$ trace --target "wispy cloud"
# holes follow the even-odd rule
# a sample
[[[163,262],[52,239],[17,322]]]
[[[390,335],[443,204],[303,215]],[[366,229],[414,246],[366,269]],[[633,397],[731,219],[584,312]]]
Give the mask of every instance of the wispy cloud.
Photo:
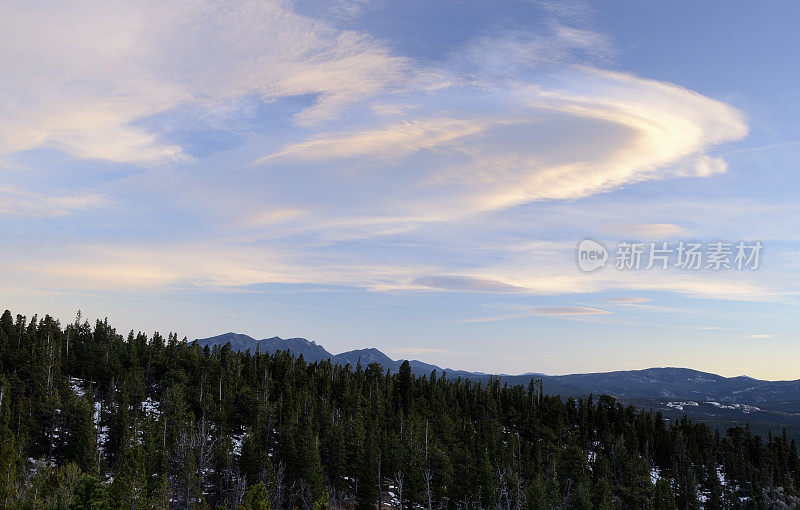
[[[391,352],[401,354],[412,354],[416,355],[418,354],[445,353],[449,353],[453,351],[445,349],[430,348],[416,347],[408,347],[406,348],[393,348],[388,350]]]
[[[612,312],[596,308],[586,307],[560,306],[553,307],[544,307],[532,308],[530,311],[532,315],[555,316],[570,316],[593,315],[604,315],[611,314]]]
[[[704,153],[711,146],[743,137],[747,130],[741,114],[729,106],[669,84],[588,68],[568,66],[558,81],[547,87],[510,81],[477,88],[464,84],[417,97],[420,107],[409,112],[403,121],[388,126],[381,120],[373,127],[316,135],[291,144],[258,160],[268,165],[271,177],[302,171],[310,183],[319,182],[335,189],[359,190],[351,202],[329,205],[339,215],[358,217],[378,207],[387,214],[398,216],[420,215],[422,221],[448,221],[537,201],[577,199],[642,181],[691,176],[706,177],[725,170],[725,162]],[[678,235],[682,227],[666,223],[627,226],[629,231],[653,236]],[[320,195],[311,189],[306,194],[317,199]]]
[[[73,212],[100,207],[108,203],[108,198],[98,192],[83,192],[74,194],[56,195],[50,195],[34,192],[28,192],[6,187],[0,187],[0,215],[11,216],[25,216],[46,218],[63,216]]]
[[[465,136],[478,133],[485,128],[485,123],[478,120],[465,120],[442,118],[405,122],[370,131],[329,135],[321,135],[304,142],[287,146],[278,152],[260,159],[255,163],[265,163],[275,159],[288,158],[304,161],[324,161],[364,156],[389,160],[409,155],[420,150],[436,148]]]
[[[81,2],[67,7],[55,4],[44,11],[20,4],[0,6],[0,26],[13,43],[0,49],[8,71],[0,90],[8,100],[0,108],[0,153],[9,155],[47,146],[71,159],[88,158],[148,167],[148,171],[98,192],[2,196],[2,213],[57,216],[123,199],[129,212],[164,202],[173,208],[161,215],[170,227],[168,244],[150,234],[148,220],[130,227],[137,242],[85,239],[83,251],[72,246],[56,257],[46,252],[5,262],[23,270],[44,273],[57,285],[165,288],[180,285],[232,288],[267,283],[333,284],[375,291],[518,293],[550,295],[607,291],[661,291],[728,299],[764,298],[776,291],[752,276],[627,274],[611,271],[586,276],[574,268],[574,240],[565,235],[585,227],[586,216],[563,214],[560,202],[580,211],[580,200],[646,181],[657,183],[667,178],[708,177],[725,170],[726,162],[710,155],[716,146],[743,138],[748,130],[743,114],[732,106],[673,84],[601,68],[614,50],[609,37],[585,28],[552,21],[540,32],[503,32],[473,39],[436,61],[401,54],[387,41],[298,14],[288,2],[103,3]],[[272,105],[287,98],[298,102],[281,113],[280,130],[247,134],[247,144],[218,159],[193,157],[168,135],[182,120],[171,114],[187,112],[191,129],[201,130],[221,119],[253,116],[238,101]],[[683,221],[654,215],[636,222],[594,218],[593,233],[605,225],[632,236],[672,236],[684,233]],[[526,217],[511,214],[531,204],[545,204],[552,213]],[[562,232],[545,240],[538,235],[550,222]],[[188,218],[189,227],[172,219],[175,209]]]
[[[587,316],[608,315],[614,312],[592,307],[560,306],[552,306],[550,307],[520,307],[522,310],[518,312],[492,316],[472,318],[458,321],[462,323],[475,323],[492,322],[538,316],[549,317],[558,317],[571,318]]]
[[[626,304],[636,304],[647,303],[651,301],[651,298],[642,297],[621,297],[617,298],[607,298],[603,300],[611,303]]]
[[[673,224],[667,223],[614,223],[602,227],[602,233],[616,236],[622,239],[651,240],[668,240],[687,233],[683,227]]]
[[[210,113],[232,98],[255,94],[265,101],[306,94],[316,96],[315,103],[296,115],[297,122],[308,123],[329,117],[346,106],[407,78],[410,68],[408,60],[390,54],[382,45],[357,32],[338,31],[320,21],[293,13],[288,3],[280,1],[218,3],[210,1],[183,1],[167,4],[152,1],[99,3],[84,0],[65,5],[50,1],[49,6],[5,3],[0,9],[0,28],[13,44],[3,45],[0,51],[5,73],[0,92],[7,100],[0,107],[0,155],[48,146],[80,158],[151,164],[187,158],[181,146],[162,141],[157,132],[148,130],[139,121],[178,108],[194,107]]]
[[[411,287],[420,287],[438,290],[466,292],[527,292],[526,288],[496,280],[477,276],[454,275],[419,276],[410,282]]]

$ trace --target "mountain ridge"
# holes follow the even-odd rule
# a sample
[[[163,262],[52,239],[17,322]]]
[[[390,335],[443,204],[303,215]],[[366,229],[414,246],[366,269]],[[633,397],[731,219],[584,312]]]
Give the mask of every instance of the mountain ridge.
[[[607,393],[621,399],[681,399],[694,401],[756,404],[768,402],[800,401],[800,380],[786,381],[767,381],[744,376],[727,377],[707,372],[681,367],[653,367],[644,369],[557,375],[550,375],[531,372],[519,375],[503,374],[491,374],[444,368],[417,360],[408,360],[415,375],[428,375],[434,370],[451,378],[461,378],[484,382],[497,377],[504,383],[526,385],[533,379],[541,380],[545,392],[570,396]],[[321,345],[307,339],[298,337],[284,339],[276,336],[259,340],[247,335],[230,332],[194,341],[202,347],[230,343],[233,350],[270,353],[280,350],[303,356],[309,363],[330,360],[335,363],[354,366],[359,362],[364,366],[376,361],[389,371],[397,371],[404,360],[394,360],[375,347],[352,350],[333,355]]]
[[[277,336],[258,340],[247,335],[231,332],[193,341],[202,347],[231,343],[231,348],[235,350],[267,353],[271,354],[279,350],[288,352],[297,356],[302,355],[307,362],[316,362],[328,360],[343,365],[349,364],[354,367],[359,362],[364,366],[374,362],[381,364],[384,368],[394,371],[398,370],[404,359],[394,360],[375,347],[350,350],[337,354],[332,354],[322,346],[313,341],[299,337],[283,339]],[[434,369],[439,373],[446,372],[452,375],[487,376],[489,375],[440,367],[417,360],[409,360],[415,375],[429,375]]]

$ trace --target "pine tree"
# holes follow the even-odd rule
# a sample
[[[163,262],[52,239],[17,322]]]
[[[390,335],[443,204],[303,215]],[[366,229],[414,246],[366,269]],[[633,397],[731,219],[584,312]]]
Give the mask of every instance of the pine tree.
[[[299,437],[300,443],[298,444],[300,468],[299,472],[300,478],[308,484],[312,501],[318,501],[323,495],[323,475],[317,439],[310,422],[306,421],[303,434]]]
[[[253,486],[247,493],[242,504],[238,506],[238,510],[271,510],[272,507],[270,503],[267,490],[263,483],[261,482]]]
[[[10,508],[12,499],[16,495],[17,489],[17,470],[18,458],[16,448],[16,440],[9,426],[10,416],[10,398],[9,384],[0,372],[0,502],[2,502],[2,508]]]
[[[88,476],[83,478],[75,489],[73,499],[69,507],[70,510],[112,510],[111,502],[106,489],[97,477],[92,476]]]
[[[362,446],[359,460],[357,465],[358,481],[356,493],[356,509],[361,510],[374,510],[378,496],[377,487],[375,481],[377,478],[377,447],[373,427],[368,427],[364,442]]]
[[[397,385],[400,398],[401,408],[405,417],[409,414],[409,410],[411,387],[413,380],[410,364],[408,360],[404,360],[400,367],[398,374],[398,380]]]
[[[143,509],[149,507],[149,501],[147,495],[147,476],[144,455],[141,445],[135,444],[124,449],[120,457],[119,466],[112,488],[113,497],[118,506],[132,510]]]
[[[94,405],[89,391],[82,397],[76,397],[72,400],[68,409],[67,424],[67,440],[64,458],[73,461],[87,474],[97,474],[98,470],[97,459],[97,439],[94,421]]]

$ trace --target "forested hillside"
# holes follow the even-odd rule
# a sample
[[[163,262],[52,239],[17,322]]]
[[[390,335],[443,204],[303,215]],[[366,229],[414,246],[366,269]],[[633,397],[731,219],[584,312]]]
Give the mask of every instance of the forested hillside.
[[[397,373],[387,374],[378,364],[342,366],[323,361],[311,364],[285,353],[261,354],[234,351],[228,346],[210,349],[180,341],[176,335],[119,334],[104,320],[92,326],[79,318],[65,327],[49,317],[28,319],[5,312],[0,319],[0,500],[3,508],[373,508],[519,509],[530,508],[792,508],[799,503],[800,461],[795,443],[779,432],[762,439],[743,427],[715,433],[704,423],[668,422],[660,414],[640,411],[605,396],[575,400],[542,394],[541,385],[507,386],[494,379],[485,384],[447,378],[438,373],[416,378],[405,362]]]

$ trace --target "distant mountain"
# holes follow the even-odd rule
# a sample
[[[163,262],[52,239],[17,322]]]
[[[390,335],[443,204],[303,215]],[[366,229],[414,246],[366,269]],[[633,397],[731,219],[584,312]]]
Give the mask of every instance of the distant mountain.
[[[404,360],[393,360],[376,348],[369,348],[353,350],[334,355],[313,341],[302,338],[293,338],[283,339],[277,336],[261,340],[257,340],[247,335],[230,332],[219,335],[195,340],[198,345],[202,347],[222,346],[229,342],[233,350],[244,351],[249,350],[253,353],[258,351],[271,354],[277,351],[287,351],[297,356],[302,355],[307,362],[316,362],[327,360],[343,365],[349,364],[354,367],[360,361],[363,367],[376,362],[392,372],[397,371]],[[474,378],[478,377],[488,379],[490,375],[463,371],[454,371],[416,360],[408,360],[415,375],[429,375],[434,369],[440,374],[446,371],[451,377]]]
[[[375,362],[380,364],[384,367],[393,371],[397,369],[402,362],[393,360],[376,348],[368,348],[345,352],[335,356],[334,361],[345,366],[348,362],[351,366],[355,366],[360,361],[363,367]]]
[[[200,347],[231,344],[231,348],[240,351],[250,350],[253,354],[258,351],[265,353],[273,353],[279,350],[289,352],[296,356],[302,355],[309,362],[316,362],[336,358],[321,346],[304,338],[295,338],[283,339],[277,336],[261,340],[257,340],[247,335],[232,333],[226,333],[221,335],[195,340]]]
[[[739,403],[756,405],[769,402],[800,401],[800,381],[765,381],[743,376],[729,378],[718,375],[685,368],[666,367],[638,370],[553,376],[535,373],[528,373],[520,375],[493,375],[482,373],[446,369],[416,360],[410,360],[412,371],[417,375],[426,375],[435,369],[439,374],[446,373],[449,378],[462,378],[484,382],[493,377],[499,377],[504,383],[527,385],[531,379],[541,379],[545,393],[569,396],[611,394],[623,400],[650,399],[669,401],[689,400],[699,402]],[[279,337],[256,340],[246,335],[231,333],[226,333],[213,337],[195,340],[201,346],[223,345],[229,342],[234,350],[247,350],[273,353],[280,350],[303,356],[308,362],[328,360],[344,365],[354,366],[360,361],[363,367],[376,362],[391,371],[396,371],[404,360],[393,360],[376,348],[359,349],[333,355],[315,342],[302,338],[283,339]]]
[[[264,353],[273,353],[279,350],[287,351],[297,356],[302,355],[307,362],[316,362],[329,359],[334,356],[321,346],[304,338],[293,338],[283,339],[277,336],[267,339],[263,339],[258,342],[260,351]]]
[[[218,345],[222,346],[227,343],[231,343],[231,348],[236,351],[247,351],[248,349],[255,353],[258,341],[247,335],[229,332],[219,335],[203,339],[197,339],[195,342],[202,347]]]
[[[792,400],[800,400],[800,380],[790,381],[765,381],[743,376],[729,378],[714,374],[683,368],[667,367],[640,370],[558,376],[545,376],[543,381],[575,389],[581,393],[607,393],[623,398],[658,398],[753,403]]]

